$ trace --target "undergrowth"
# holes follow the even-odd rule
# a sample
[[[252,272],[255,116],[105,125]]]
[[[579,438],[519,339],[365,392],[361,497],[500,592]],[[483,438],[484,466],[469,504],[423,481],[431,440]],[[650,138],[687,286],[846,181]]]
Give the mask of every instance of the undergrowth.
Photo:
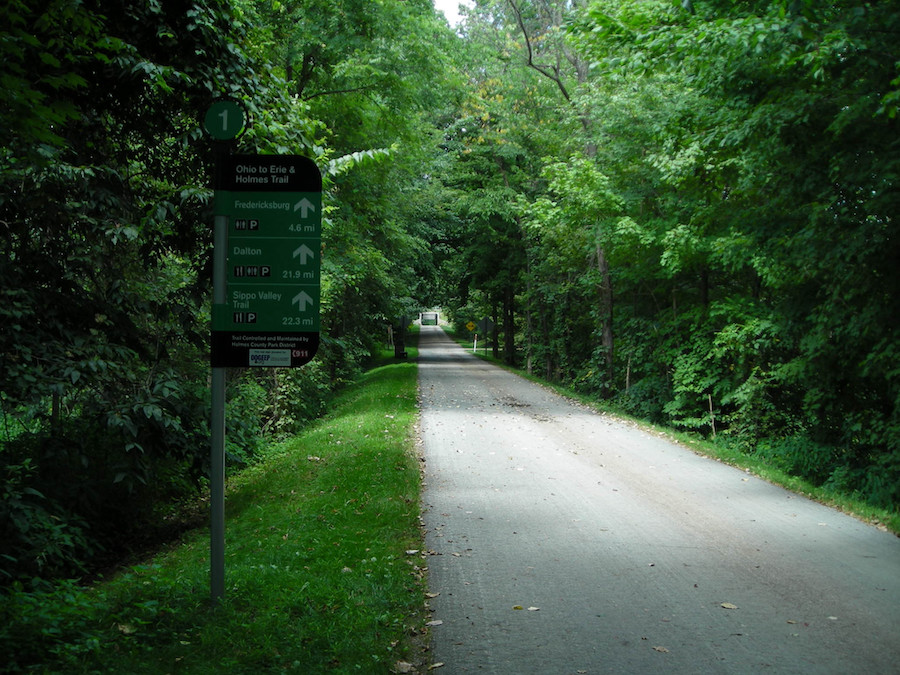
[[[421,547],[419,520],[419,461],[414,452],[413,432],[416,416],[416,368],[408,362],[374,367],[335,400],[328,415],[302,435],[268,449],[263,460],[229,480],[226,513],[226,597],[215,609],[209,600],[209,536],[207,530],[194,531],[153,559],[86,588],[73,582],[17,584],[0,598],[0,653],[7,655],[3,672],[180,673],[389,673],[397,661],[407,658],[424,625],[421,559],[406,552]]]

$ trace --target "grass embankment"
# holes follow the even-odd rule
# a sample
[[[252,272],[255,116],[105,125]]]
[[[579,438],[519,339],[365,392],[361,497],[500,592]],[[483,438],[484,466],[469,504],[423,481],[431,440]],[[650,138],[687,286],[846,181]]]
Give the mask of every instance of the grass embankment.
[[[614,415],[654,433],[663,435],[699,454],[742,469],[772,483],[844,512],[859,519],[900,536],[900,513],[871,505],[862,499],[827,486],[819,486],[774,466],[763,458],[745,453],[724,442],[708,439],[672,428],[660,426],[629,415],[609,403],[585,396],[565,387],[545,381],[520,369],[509,367],[500,359],[493,357],[491,347],[479,342],[475,355],[532,381],[548,387],[560,394],[596,410]],[[468,351],[473,352],[472,334],[456,333],[448,325],[445,330],[451,338]]]
[[[88,589],[67,584],[51,594],[18,593],[4,599],[0,611],[0,647],[9,673],[32,667],[41,672],[190,673],[390,673],[398,661],[408,660],[424,624],[422,559],[405,552],[421,548],[419,459],[415,455],[413,430],[416,418],[416,365],[397,363],[374,368],[336,399],[328,416],[302,436],[275,447],[262,462],[228,481],[226,513],[226,598],[215,610],[209,606],[209,532],[197,531],[151,561]]]

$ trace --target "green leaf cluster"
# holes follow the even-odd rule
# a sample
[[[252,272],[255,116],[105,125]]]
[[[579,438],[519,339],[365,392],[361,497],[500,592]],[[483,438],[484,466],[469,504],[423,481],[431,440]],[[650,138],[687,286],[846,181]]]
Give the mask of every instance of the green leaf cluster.
[[[453,38],[426,1],[284,3],[207,0],[192,3],[56,1],[43,5],[14,1],[0,8],[3,101],[0,105],[0,279],[0,413],[0,484],[11,502],[0,525],[3,576],[77,574],[104,549],[111,559],[143,545],[143,535],[169,532],[167,504],[203,486],[208,466],[208,347],[211,252],[210,178],[217,149],[199,130],[201,115],[218,95],[241,99],[250,116],[249,129],[230,150],[247,153],[294,153],[312,156],[325,174],[322,299],[322,348],[315,364],[294,375],[229,372],[228,456],[235,467],[253,463],[264,436],[292,434],[321,412],[332,391],[355,375],[397,317],[418,312],[417,298],[434,285],[433,263],[420,211],[432,205],[412,198],[435,154],[433,119],[456,97],[455,88],[435,85],[451,69],[444,50]]]

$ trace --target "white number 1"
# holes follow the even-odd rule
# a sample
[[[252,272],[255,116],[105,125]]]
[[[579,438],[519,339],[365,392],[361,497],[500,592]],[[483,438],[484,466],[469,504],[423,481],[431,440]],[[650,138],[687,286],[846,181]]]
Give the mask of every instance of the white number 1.
[[[225,109],[219,115],[219,116],[222,120],[222,127],[223,131],[227,131],[228,129],[227,125],[228,111],[229,110]]]

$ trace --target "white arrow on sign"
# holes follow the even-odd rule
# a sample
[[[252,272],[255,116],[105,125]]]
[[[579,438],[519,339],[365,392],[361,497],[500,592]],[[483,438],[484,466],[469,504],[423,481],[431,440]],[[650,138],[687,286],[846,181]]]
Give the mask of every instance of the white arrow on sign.
[[[298,308],[300,312],[304,312],[309,304],[313,303],[313,298],[304,291],[302,291],[292,298],[292,304],[298,304]]]
[[[301,211],[301,218],[306,218],[310,210],[315,211],[316,209],[314,204],[307,199],[303,198],[293,206],[294,213],[299,210]]]
[[[300,265],[306,265],[307,261],[310,257],[314,257],[314,251],[304,244],[294,250],[292,258],[300,257]]]

